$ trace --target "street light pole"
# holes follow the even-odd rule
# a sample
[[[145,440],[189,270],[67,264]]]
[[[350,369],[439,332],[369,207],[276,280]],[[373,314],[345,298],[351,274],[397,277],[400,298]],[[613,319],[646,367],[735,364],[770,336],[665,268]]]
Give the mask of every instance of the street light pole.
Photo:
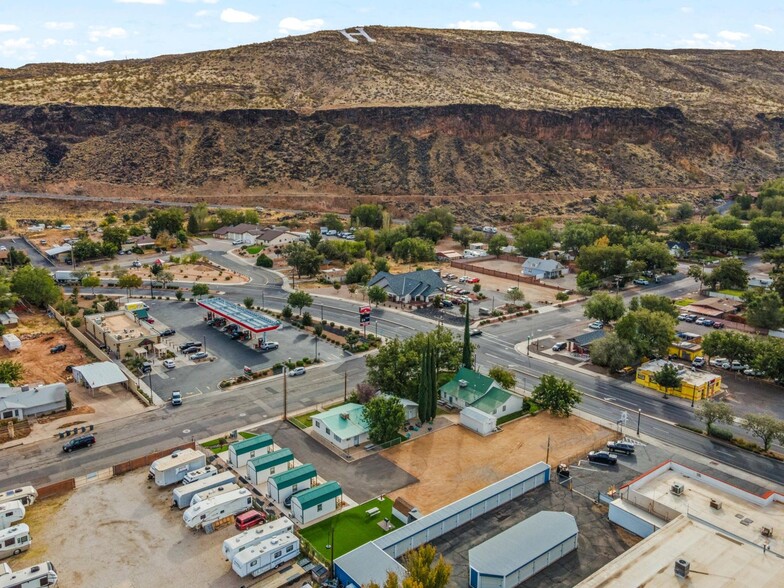
[[[152,406],[154,405],[153,394],[152,382],[151,381],[152,374],[150,371],[148,374],[148,385],[149,391],[150,405]]]
[[[637,432],[637,433],[638,438],[640,434],[641,414],[641,408],[638,408],[638,413]]]
[[[262,305],[262,309],[266,308],[265,307],[264,296],[264,292],[262,289],[261,293]]]
[[[319,339],[318,335],[315,335],[315,363],[318,363],[318,347]]]
[[[283,409],[283,413],[284,421],[288,420],[287,419],[287,373],[288,369],[286,365],[283,368],[284,402]]]
[[[691,405],[692,409],[694,407],[695,395],[695,390],[693,386],[692,388],[692,392]]]

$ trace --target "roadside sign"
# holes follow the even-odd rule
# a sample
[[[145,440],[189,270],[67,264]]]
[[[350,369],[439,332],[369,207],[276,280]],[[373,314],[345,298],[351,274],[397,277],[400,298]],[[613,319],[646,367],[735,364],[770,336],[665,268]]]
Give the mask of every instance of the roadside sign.
[[[360,325],[367,325],[370,321],[370,315],[372,310],[370,306],[364,306],[359,308],[360,318],[360,322],[359,320]]]

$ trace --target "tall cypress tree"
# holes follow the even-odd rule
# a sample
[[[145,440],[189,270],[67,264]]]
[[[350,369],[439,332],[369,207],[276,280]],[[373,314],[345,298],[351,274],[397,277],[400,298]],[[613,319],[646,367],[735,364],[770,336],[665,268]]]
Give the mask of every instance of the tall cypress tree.
[[[421,360],[420,375],[418,393],[418,414],[420,421],[424,423],[428,419],[430,411],[429,406],[430,397],[429,382],[429,371],[428,367],[429,357],[428,350],[429,346],[426,346],[422,354]]]
[[[430,414],[430,420],[434,419],[436,415],[438,396],[437,378],[436,355],[437,351],[434,345],[430,344],[430,355],[431,355],[429,376],[430,388],[430,400],[429,404]]]
[[[472,356],[470,334],[470,312],[469,303],[465,303],[465,315],[464,336],[462,356],[462,365],[468,369],[472,369]]]

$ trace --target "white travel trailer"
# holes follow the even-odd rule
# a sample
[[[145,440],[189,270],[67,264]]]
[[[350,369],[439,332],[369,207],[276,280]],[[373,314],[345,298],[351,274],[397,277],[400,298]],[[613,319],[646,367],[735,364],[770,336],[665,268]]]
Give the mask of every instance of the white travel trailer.
[[[8,564],[0,564],[0,588],[28,588],[51,587],[56,586],[58,582],[57,574],[54,565],[49,561],[47,561],[28,568],[13,572]]]
[[[193,449],[188,448],[176,451],[170,455],[159,459],[155,461],[151,464],[148,477],[155,480],[156,485],[161,486],[167,486],[181,481],[188,472],[205,467],[206,463],[206,456],[202,453]]]
[[[293,533],[294,525],[287,517],[282,517],[258,527],[250,529],[225,540],[223,544],[223,551],[225,559],[229,561],[233,560],[235,555],[268,539],[286,533]]]
[[[241,577],[252,575],[256,577],[299,555],[300,550],[299,539],[290,533],[285,533],[266,540],[237,554],[232,561],[232,569]]]
[[[217,487],[197,493],[194,495],[189,506],[194,506],[199,503],[212,498],[216,496],[237,490],[241,487],[235,483],[227,483]]]
[[[184,512],[183,519],[187,527],[192,529],[206,526],[227,517],[245,512],[252,507],[252,495],[247,489],[241,488],[240,489],[210,498],[192,506]]]
[[[217,468],[211,465],[206,466],[206,467],[191,471],[186,474],[182,481],[183,486],[184,485],[190,484],[200,480],[214,476],[218,474]]]
[[[21,501],[15,500],[0,505],[0,529],[6,529],[16,524],[16,523],[24,518],[26,511]]]
[[[205,492],[223,485],[230,484],[234,485],[235,477],[231,472],[226,472],[185,485],[176,487],[173,492],[173,504],[181,509],[188,508],[191,504],[193,497],[200,492]]]
[[[19,524],[0,531],[0,559],[11,557],[29,549],[32,541],[28,525],[24,524]]]
[[[38,496],[36,489],[32,486],[23,486],[25,487],[18,488],[0,493],[0,504],[15,500],[19,500],[25,506],[29,506],[34,503]]]

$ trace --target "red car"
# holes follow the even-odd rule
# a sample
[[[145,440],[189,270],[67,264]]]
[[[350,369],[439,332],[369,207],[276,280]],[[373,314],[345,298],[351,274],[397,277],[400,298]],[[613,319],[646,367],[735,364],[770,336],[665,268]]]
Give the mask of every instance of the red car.
[[[725,326],[726,325],[722,322],[718,321],[714,321],[712,325],[713,328],[716,329],[723,329]]]
[[[149,317],[147,317],[142,320],[145,320],[148,324],[152,324],[155,322],[153,318]]]
[[[251,510],[235,516],[235,526],[237,530],[243,531],[262,523],[266,522],[266,516],[265,514],[255,510]]]
[[[468,283],[470,283],[472,284],[480,282],[480,279],[476,277],[472,277],[465,281]]]

